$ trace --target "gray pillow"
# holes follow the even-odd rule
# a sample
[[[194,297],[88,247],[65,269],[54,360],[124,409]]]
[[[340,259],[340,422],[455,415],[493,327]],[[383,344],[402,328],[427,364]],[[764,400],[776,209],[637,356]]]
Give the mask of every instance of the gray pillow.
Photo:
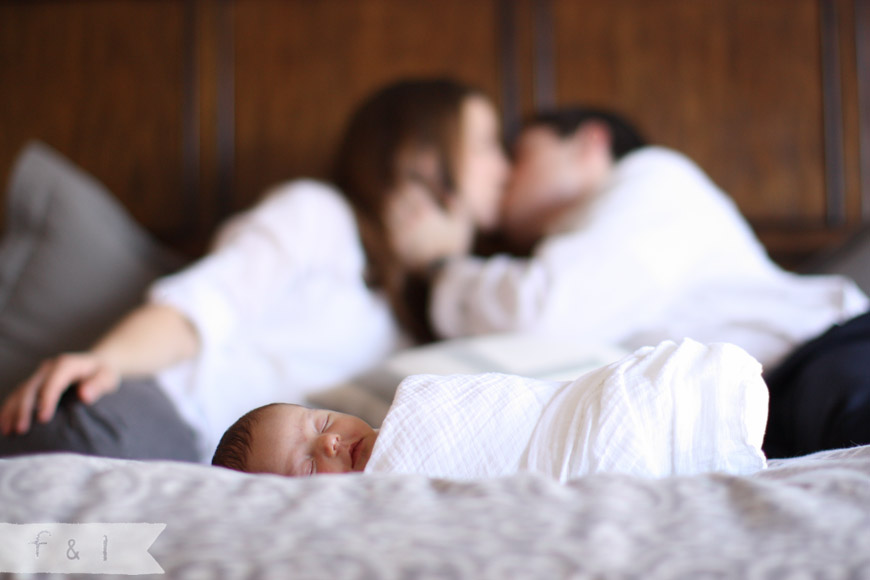
[[[41,359],[61,352],[87,348],[122,315],[141,301],[151,280],[181,267],[182,260],[155,242],[147,232],[135,222],[103,186],[44,144],[34,141],[26,146],[14,165],[7,193],[6,226],[0,245],[0,399],[30,374]]]

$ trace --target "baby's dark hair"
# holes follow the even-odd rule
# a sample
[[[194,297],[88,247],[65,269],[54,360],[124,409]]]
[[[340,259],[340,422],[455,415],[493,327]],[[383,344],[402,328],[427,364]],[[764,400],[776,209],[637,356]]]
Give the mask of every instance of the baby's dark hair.
[[[221,438],[211,462],[212,465],[239,471],[246,471],[248,456],[251,450],[252,429],[264,410],[282,403],[272,403],[252,410],[241,417],[232,425],[226,431]]]

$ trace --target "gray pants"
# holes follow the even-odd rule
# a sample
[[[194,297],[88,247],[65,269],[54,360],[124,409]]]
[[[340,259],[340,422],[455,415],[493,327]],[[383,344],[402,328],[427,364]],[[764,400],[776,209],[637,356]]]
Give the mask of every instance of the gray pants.
[[[198,461],[195,433],[179,416],[173,405],[153,379],[143,378],[123,381],[118,391],[104,396],[91,406],[81,403],[73,389],[68,390],[61,399],[56,414],[50,422],[44,424],[34,421],[29,432],[23,435],[0,436],[0,457],[51,452],[68,452],[127,459],[163,459],[187,461]]]

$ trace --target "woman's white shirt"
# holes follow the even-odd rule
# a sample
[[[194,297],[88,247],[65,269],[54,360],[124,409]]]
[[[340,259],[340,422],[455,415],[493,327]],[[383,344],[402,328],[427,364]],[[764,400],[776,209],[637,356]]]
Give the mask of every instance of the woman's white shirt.
[[[159,373],[158,381],[187,420],[201,437],[203,458],[209,458],[224,430],[250,408],[277,401],[303,403],[306,394],[342,380],[377,363],[401,344],[401,336],[385,297],[367,287],[364,279],[365,257],[352,209],[340,193],[325,183],[301,179],[275,188],[255,207],[231,219],[220,229],[211,253],[184,270],[155,282],[149,293],[150,301],[174,306],[192,322],[200,338],[201,350],[197,358]]]
[[[445,337],[525,330],[632,348],[689,337],[702,342],[731,342],[740,345],[767,366],[776,363],[794,346],[867,309],[867,299],[852,281],[838,276],[799,276],[785,272],[772,262],[733,202],[690,160],[677,152],[659,147],[647,147],[627,155],[616,166],[610,181],[591,203],[564,217],[526,260],[501,255],[489,259],[463,258],[447,264],[434,284],[431,316],[437,332]]]

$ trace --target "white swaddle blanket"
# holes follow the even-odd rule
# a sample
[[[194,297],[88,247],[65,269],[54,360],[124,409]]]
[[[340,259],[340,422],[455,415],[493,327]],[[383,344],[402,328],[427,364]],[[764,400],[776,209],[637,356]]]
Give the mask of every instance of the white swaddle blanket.
[[[562,481],[587,474],[606,471],[653,477],[715,471],[746,475],[767,466],[761,447],[767,418],[768,391],[761,377],[761,365],[738,346],[723,343],[706,345],[687,339],[678,344],[667,340],[656,347],[645,347],[620,360],[569,382],[544,381],[503,374],[459,375],[416,375],[403,380],[378,436],[365,472],[416,473],[434,477],[461,479],[504,476],[521,471],[541,472]]]

